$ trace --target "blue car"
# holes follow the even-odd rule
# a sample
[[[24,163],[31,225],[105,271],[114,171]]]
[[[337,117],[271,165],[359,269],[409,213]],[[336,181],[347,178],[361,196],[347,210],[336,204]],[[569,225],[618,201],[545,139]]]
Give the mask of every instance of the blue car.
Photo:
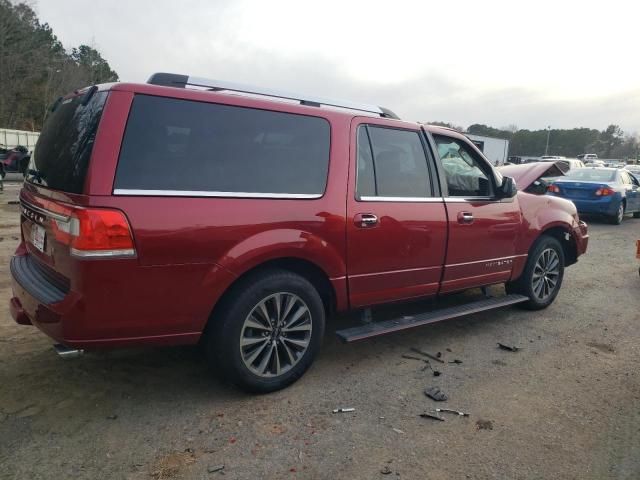
[[[548,188],[548,193],[555,196],[563,197],[572,201],[580,214],[587,214],[602,215],[609,219],[611,223],[619,225],[626,214],[633,213],[634,218],[640,218],[640,181],[630,172],[624,169],[587,167],[569,170],[566,175],[555,180]]]

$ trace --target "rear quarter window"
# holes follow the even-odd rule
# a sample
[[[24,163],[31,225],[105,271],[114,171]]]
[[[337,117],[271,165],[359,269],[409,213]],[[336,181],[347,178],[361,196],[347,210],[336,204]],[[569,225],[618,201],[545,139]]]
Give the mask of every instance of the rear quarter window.
[[[318,117],[232,106],[143,95],[136,95],[128,121],[116,173],[115,193],[126,194],[180,194],[197,196],[210,194],[253,196],[285,195],[321,196],[325,191],[329,163],[330,127],[326,120]]]

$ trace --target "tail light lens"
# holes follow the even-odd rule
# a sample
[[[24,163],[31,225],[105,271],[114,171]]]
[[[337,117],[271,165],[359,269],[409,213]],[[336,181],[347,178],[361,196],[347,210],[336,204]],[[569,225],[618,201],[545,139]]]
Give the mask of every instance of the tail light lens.
[[[553,193],[560,193],[560,190],[558,186],[553,184],[547,187],[547,191]]]
[[[615,191],[607,187],[603,187],[596,190],[595,195],[598,196],[609,196],[614,195]]]
[[[70,247],[71,254],[78,257],[134,257],[136,253],[130,226],[123,212],[109,209],[71,208],[64,208],[65,212],[58,212],[66,216],[66,220],[58,219],[53,219],[52,224],[55,237],[58,241]]]

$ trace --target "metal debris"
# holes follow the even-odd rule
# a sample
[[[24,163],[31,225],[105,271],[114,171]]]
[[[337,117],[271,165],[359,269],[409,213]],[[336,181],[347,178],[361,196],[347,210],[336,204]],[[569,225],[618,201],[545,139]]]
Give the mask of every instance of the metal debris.
[[[355,408],[354,408],[348,407],[350,408],[341,408],[335,409],[331,412],[336,413],[343,413],[354,412],[355,410]]]
[[[498,342],[497,344],[499,348],[505,350],[513,352],[516,352],[520,350],[520,348],[513,346],[508,345]]]
[[[445,363],[442,359],[435,355],[433,355],[427,352],[425,352],[417,348],[411,346],[411,350],[416,353],[423,355],[433,360],[441,363]]]
[[[423,418],[427,418],[436,420],[441,421],[445,421],[445,419],[439,416],[432,413],[426,412],[423,413],[419,415],[419,416]]]
[[[445,408],[436,408],[435,411],[438,412],[447,413],[451,413],[456,414],[460,416],[469,416],[469,413],[467,413],[451,409]]]
[[[209,472],[207,473],[213,473],[222,471],[225,467],[224,463],[223,465],[219,465],[208,467],[207,471]]]

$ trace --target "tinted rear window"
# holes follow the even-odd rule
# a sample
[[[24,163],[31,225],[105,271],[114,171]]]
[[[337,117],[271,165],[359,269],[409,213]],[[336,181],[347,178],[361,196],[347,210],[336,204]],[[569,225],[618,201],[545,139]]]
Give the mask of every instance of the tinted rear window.
[[[328,122],[322,118],[232,106],[141,95],[136,95],[132,106],[119,159],[115,184],[116,190],[153,190],[157,191],[206,192],[274,194],[304,194],[321,195],[325,189],[329,162],[330,130]]]
[[[103,91],[93,94],[87,103],[83,105],[84,95],[76,96],[62,101],[48,117],[36,144],[28,169],[26,179],[30,182],[46,186],[52,189],[73,193],[82,193],[90,157],[99,123],[108,93]]]

